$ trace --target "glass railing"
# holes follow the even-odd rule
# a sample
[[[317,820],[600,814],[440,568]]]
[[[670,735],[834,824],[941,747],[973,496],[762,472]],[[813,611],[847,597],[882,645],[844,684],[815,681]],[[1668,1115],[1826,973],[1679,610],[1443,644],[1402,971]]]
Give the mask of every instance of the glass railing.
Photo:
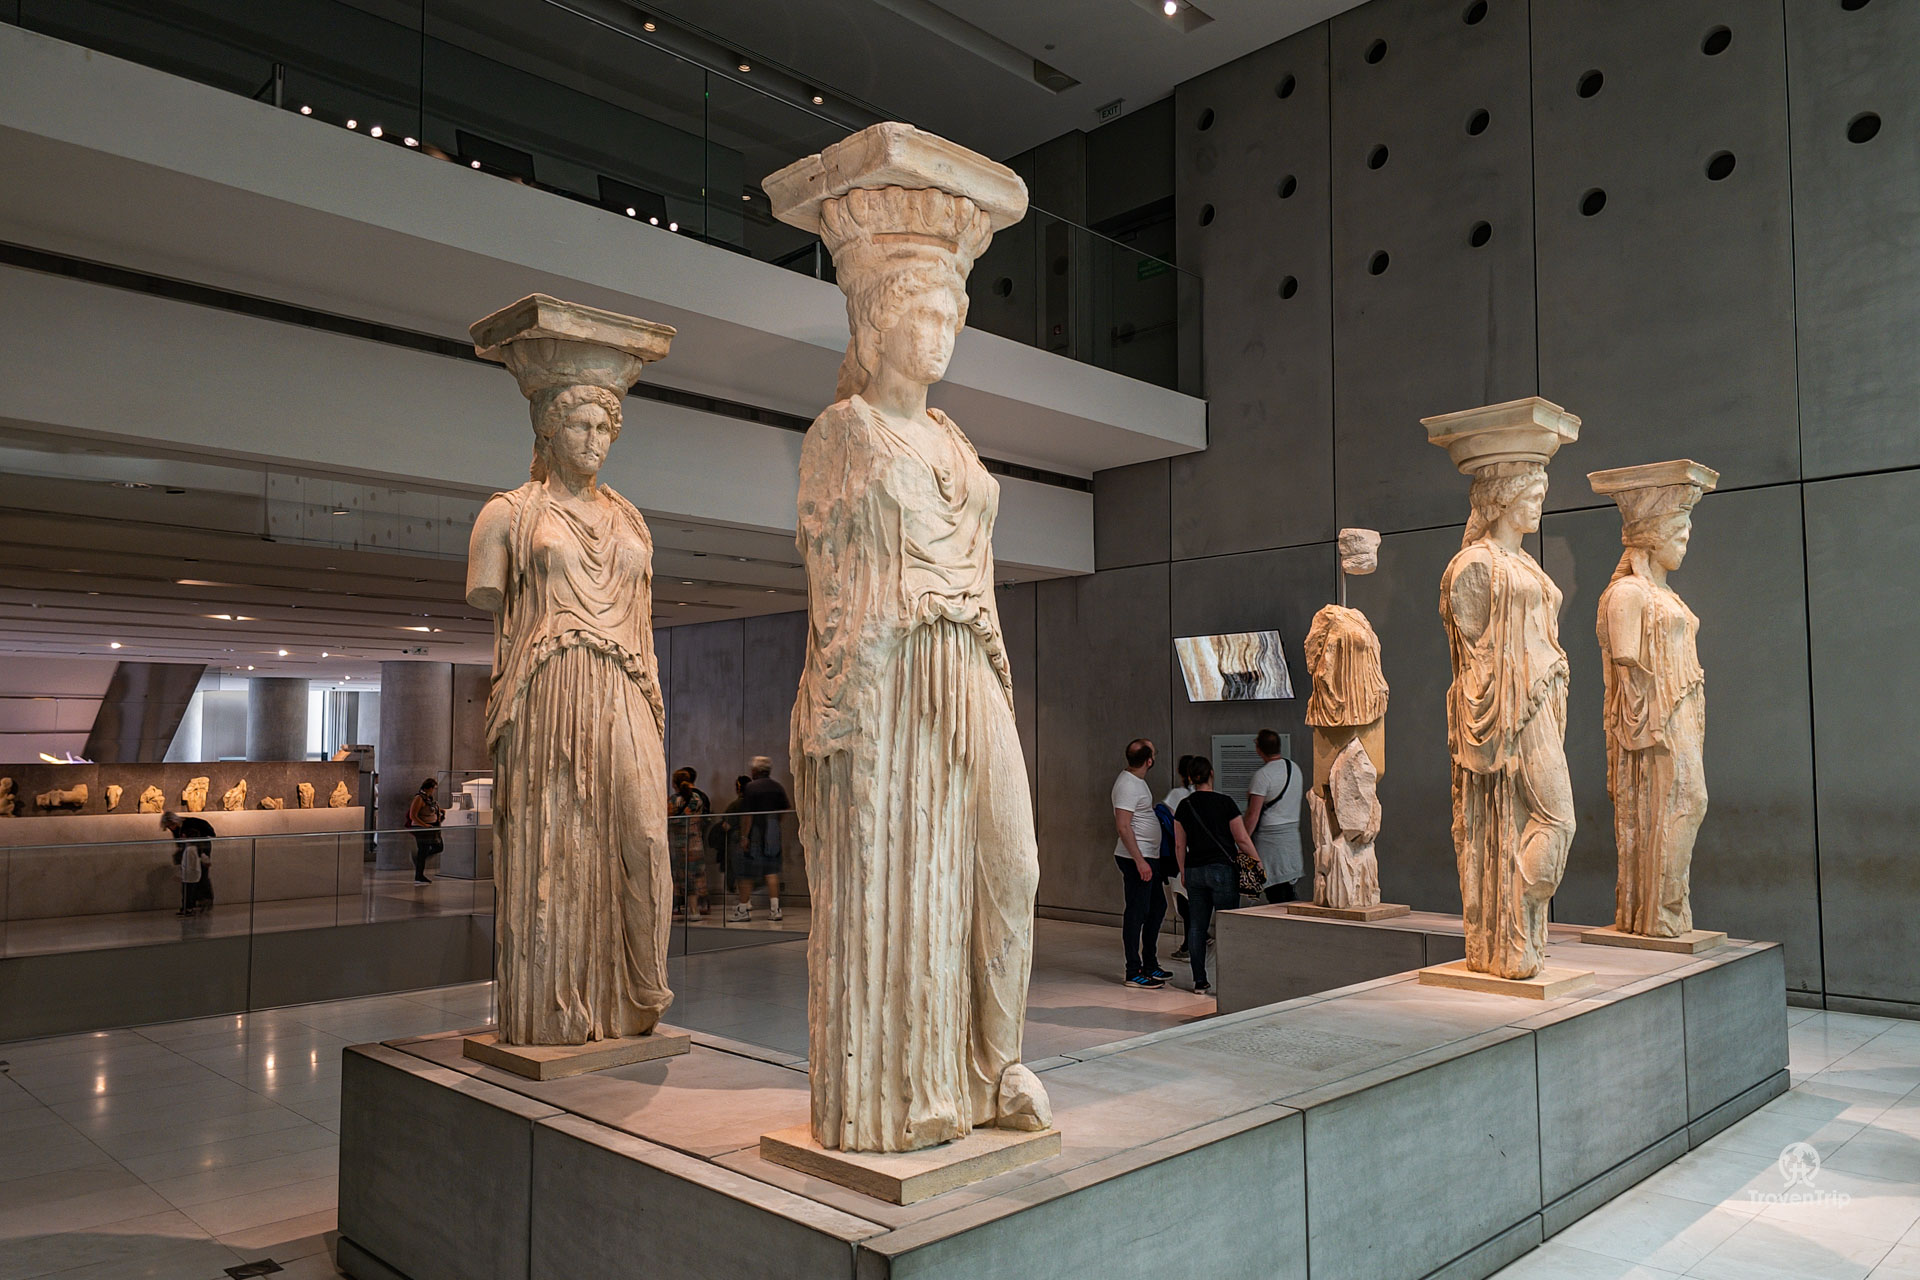
[[[729,810],[705,815],[669,817],[668,843],[673,869],[675,950],[689,954],[715,949],[796,940],[807,935],[810,919],[810,901],[795,812],[791,810],[755,812]]]
[[[445,849],[430,860],[430,884],[415,885],[412,861],[418,831],[328,832],[222,837],[186,842],[204,863],[205,874],[190,882],[181,877],[178,842],[171,839],[0,847],[0,958],[63,954],[454,915],[492,914],[491,829],[448,826],[438,832]]]
[[[871,107],[737,57],[686,52],[699,41],[626,5],[587,0],[492,8],[466,0],[433,0],[377,8],[334,0],[173,0],[161,7],[130,0],[18,0],[0,4],[1,20],[253,98],[335,127],[608,211],[636,222],[635,235],[676,234],[818,278],[832,279],[831,262],[815,237],[774,220],[760,183],[767,175],[883,117]],[[1200,281],[1161,258],[1036,208],[1025,222],[1002,233],[972,272],[969,324],[1011,339],[1189,394],[1200,394]]]

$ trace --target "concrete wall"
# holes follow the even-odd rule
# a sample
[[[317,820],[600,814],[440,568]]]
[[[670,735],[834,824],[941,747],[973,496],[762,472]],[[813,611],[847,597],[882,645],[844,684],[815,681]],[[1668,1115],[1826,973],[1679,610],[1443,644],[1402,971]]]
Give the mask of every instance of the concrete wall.
[[[1435,605],[1438,575],[1459,544],[1468,486],[1417,426],[1420,416],[1538,393],[1584,416],[1582,438],[1555,461],[1548,515],[1532,549],[1567,594],[1561,637],[1574,663],[1568,742],[1580,826],[1556,917],[1606,919],[1614,873],[1592,612],[1618,554],[1618,517],[1585,484],[1587,470],[1688,455],[1721,470],[1723,487],[1698,507],[1691,559],[1673,581],[1700,617],[1710,707],[1707,769],[1712,801],[1694,861],[1696,916],[1704,926],[1785,943],[1789,987],[1849,1007],[1920,1013],[1920,957],[1904,943],[1920,899],[1920,875],[1904,848],[1920,807],[1908,779],[1920,734],[1911,640],[1920,575],[1920,437],[1910,416],[1920,379],[1912,354],[1920,301],[1920,6],[1799,0],[1497,0],[1471,25],[1455,0],[1377,0],[1180,86],[1173,120],[1180,264],[1204,276],[1209,451],[1096,476],[1097,574],[1036,588],[1042,905],[1112,913],[1106,787],[1127,737],[1154,735],[1166,761],[1226,727],[1297,729],[1304,702],[1191,707],[1169,662],[1171,637],[1203,630],[1278,626],[1304,697],[1298,645],[1310,616],[1337,589],[1332,534],[1346,524],[1383,530],[1380,572],[1350,585],[1381,636],[1392,694],[1381,863],[1388,898],[1456,912],[1442,696],[1450,674]],[[1849,124],[1866,111],[1883,122],[1872,142],[1849,142]],[[1705,172],[1721,150],[1736,158],[1724,179]],[[1702,44],[1722,24],[1733,38],[1718,54]],[[1587,216],[1581,201],[1599,188],[1605,208]],[[1604,83],[1589,97],[1577,87],[1595,69]]]

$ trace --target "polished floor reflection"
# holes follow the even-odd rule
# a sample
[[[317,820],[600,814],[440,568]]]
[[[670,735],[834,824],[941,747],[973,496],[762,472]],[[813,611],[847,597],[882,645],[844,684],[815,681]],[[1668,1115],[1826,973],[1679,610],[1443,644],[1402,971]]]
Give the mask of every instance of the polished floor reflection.
[[[335,1274],[328,1247],[335,1224],[340,1052],[347,1044],[484,1025],[491,1015],[491,984],[479,984],[0,1046],[0,1280],[57,1275],[65,1280],[223,1280],[227,1268],[269,1257],[295,1280]],[[1740,1280],[1920,1280],[1920,1024],[1790,1009],[1793,1090],[1500,1272],[1502,1280],[1662,1280],[1679,1275]],[[1040,920],[1025,1049],[1030,1061],[1211,1015],[1213,1003],[1176,987],[1140,992],[1120,986],[1116,930]],[[673,1023],[793,1052],[805,1052],[805,943],[796,941],[675,957]],[[1796,1200],[1782,1197],[1781,1150],[1807,1142],[1822,1161]]]

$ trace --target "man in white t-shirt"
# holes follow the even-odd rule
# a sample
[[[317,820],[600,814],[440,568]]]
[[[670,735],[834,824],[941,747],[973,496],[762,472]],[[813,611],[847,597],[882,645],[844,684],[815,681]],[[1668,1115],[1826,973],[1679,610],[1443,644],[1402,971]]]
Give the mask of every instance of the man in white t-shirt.
[[[1275,730],[1263,729],[1256,735],[1255,748],[1264,763],[1250,781],[1245,819],[1266,872],[1265,893],[1270,904],[1294,899],[1293,884],[1304,872],[1299,822],[1305,771],[1281,754],[1281,738]]]
[[[1117,777],[1110,794],[1118,838],[1113,854],[1124,884],[1123,943],[1127,969],[1125,983],[1138,989],[1160,988],[1171,974],[1157,965],[1157,938],[1166,908],[1160,873],[1162,830],[1154,808],[1154,797],[1144,777],[1155,761],[1154,745],[1146,739],[1134,739],[1125,750],[1126,767]]]

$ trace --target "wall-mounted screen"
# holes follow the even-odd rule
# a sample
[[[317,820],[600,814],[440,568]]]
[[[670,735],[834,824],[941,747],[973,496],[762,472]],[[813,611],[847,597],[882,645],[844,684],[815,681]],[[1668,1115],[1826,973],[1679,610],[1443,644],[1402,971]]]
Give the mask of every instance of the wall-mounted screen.
[[[1279,631],[1260,631],[1207,636],[1181,637],[1174,640],[1190,702],[1291,699],[1293,695]]]

